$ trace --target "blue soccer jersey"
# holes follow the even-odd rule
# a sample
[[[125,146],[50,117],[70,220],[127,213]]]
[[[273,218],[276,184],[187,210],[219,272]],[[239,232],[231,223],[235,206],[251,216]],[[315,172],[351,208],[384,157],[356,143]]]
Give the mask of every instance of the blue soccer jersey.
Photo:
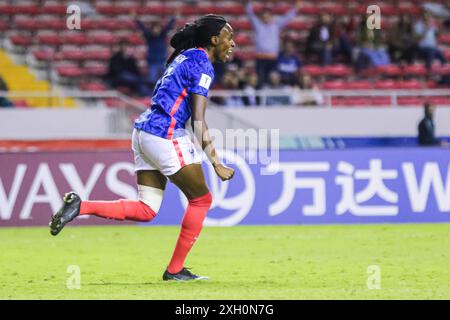
[[[214,69],[208,57],[208,53],[202,48],[198,48],[186,50],[175,58],[173,62],[169,65],[164,74],[157,82],[153,95],[151,108],[144,112],[135,122],[135,128],[163,138],[171,139],[176,137],[178,132],[184,132],[185,124],[191,115],[191,94],[198,94],[207,97],[209,89],[214,78]]]

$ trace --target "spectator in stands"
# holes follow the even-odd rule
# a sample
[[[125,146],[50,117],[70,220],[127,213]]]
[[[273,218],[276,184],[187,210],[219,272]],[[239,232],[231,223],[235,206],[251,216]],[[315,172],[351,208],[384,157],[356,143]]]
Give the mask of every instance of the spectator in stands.
[[[363,15],[360,22],[357,38],[357,42],[359,45],[359,53],[356,62],[356,70],[361,70],[365,68],[372,67],[376,67],[390,64],[390,58],[386,48],[385,39],[385,35],[383,29],[371,29],[367,28],[365,15]]]
[[[390,56],[394,62],[398,62],[405,61],[409,64],[413,63],[414,58],[414,54],[416,50],[415,43],[415,38],[413,30],[413,26],[411,16],[407,14],[402,14],[399,19],[395,27],[390,30],[388,34],[388,51]]]
[[[298,1],[294,8],[289,11],[283,16],[274,18],[269,7],[265,7],[263,10],[260,18],[257,17],[253,10],[253,6],[251,1],[247,1],[246,7],[246,11],[252,23],[255,34],[255,43],[257,56],[256,65],[257,72],[260,83],[260,87],[267,82],[269,73],[277,68],[277,59],[280,48],[280,32],[288,23],[291,20],[296,16],[300,4]]]
[[[298,89],[293,92],[293,104],[296,105],[312,106],[315,105],[324,105],[324,98],[317,85],[313,81],[309,74],[299,73],[297,82],[295,88]]]
[[[335,18],[331,24],[332,40],[332,55],[333,61],[337,58],[342,58],[344,63],[352,63],[352,56],[353,46],[352,42],[353,32],[353,27],[354,21],[351,17],[346,23],[343,18],[341,19]]]
[[[267,84],[263,86],[263,89],[274,90],[277,95],[271,96],[269,93],[266,97],[266,102],[265,100],[267,106],[275,106],[286,105],[286,106],[291,104],[290,99],[290,94],[291,88],[283,84],[281,80],[281,76],[279,72],[274,70],[269,73],[268,82]],[[287,95],[279,95],[283,93]]]
[[[0,107],[13,107],[13,103],[10,101],[5,97],[0,96]],[[0,75],[0,93],[9,91],[8,87],[6,83]]]
[[[424,104],[424,118],[420,122],[418,128],[418,141],[419,145],[424,146],[435,146],[439,145],[443,146],[447,146],[449,144],[445,140],[441,141],[435,137],[435,127],[433,119],[434,115],[435,107],[428,102]]]
[[[240,89],[239,84],[240,80],[238,75],[237,72],[233,71],[227,71],[224,75],[222,81],[223,89],[228,90],[238,90]],[[237,96],[231,95],[222,99],[221,104],[221,105],[229,107],[240,107],[244,106],[244,102],[241,96]]]
[[[167,35],[175,25],[176,21],[176,17],[171,17],[166,24],[162,25],[158,22],[154,22],[148,27],[134,15],[134,19],[138,28],[142,33],[146,41],[147,45],[148,80],[154,84],[164,72],[167,55]]]
[[[111,87],[115,88],[124,87],[131,91],[131,93],[136,93],[142,96],[147,96],[151,95],[150,88],[146,85],[143,77],[140,73],[136,59],[126,47],[126,43],[122,40],[119,44],[118,50],[113,54],[109,61],[108,71],[106,75],[106,81]]]
[[[418,53],[425,61],[426,68],[430,69],[433,61],[437,59],[443,64],[447,61],[437,46],[437,41],[438,27],[437,23],[433,20],[428,12],[424,9],[421,20],[417,21],[414,27],[414,32],[416,36],[418,43]]]
[[[320,64],[325,65],[331,64],[332,62],[333,41],[332,36],[333,32],[331,28],[331,19],[330,15],[326,14],[321,14],[318,21],[311,29],[306,41],[306,49],[305,53],[308,61],[311,61],[311,57],[314,55],[318,56]]]
[[[293,41],[287,41],[284,45],[284,50],[280,54],[278,58],[277,65],[277,69],[281,76],[281,80],[283,84],[289,85],[293,85],[295,82],[297,73],[301,65],[300,59],[297,53],[298,51]]]
[[[251,73],[247,78],[243,88],[245,95],[243,98],[243,103],[244,101],[245,106],[258,106],[260,103],[260,97],[256,95],[256,91],[258,86],[258,78],[256,73]]]

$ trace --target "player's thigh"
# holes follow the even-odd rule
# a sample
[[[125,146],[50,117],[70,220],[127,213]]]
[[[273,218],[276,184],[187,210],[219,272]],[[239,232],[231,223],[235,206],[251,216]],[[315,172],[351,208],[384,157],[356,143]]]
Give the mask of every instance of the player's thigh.
[[[184,167],[173,175],[169,176],[169,178],[185,195],[189,199],[194,199],[204,195],[209,192],[208,188],[206,184],[201,164],[195,164],[191,164]]]
[[[165,190],[167,179],[160,171],[156,170],[141,170],[137,171],[137,181],[138,185],[141,185],[160,189]]]

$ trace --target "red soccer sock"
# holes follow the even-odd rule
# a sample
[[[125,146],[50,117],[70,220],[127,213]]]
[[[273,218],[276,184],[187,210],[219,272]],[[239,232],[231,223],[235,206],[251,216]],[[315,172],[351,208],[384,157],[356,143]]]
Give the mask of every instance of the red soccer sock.
[[[117,201],[81,201],[80,215],[95,215],[104,218],[120,220],[125,220],[125,219],[134,221],[145,222],[151,221],[157,214],[147,205],[143,202],[139,201],[122,199]]]
[[[186,257],[200,233],[203,226],[203,222],[210,207],[212,202],[212,198],[210,192],[198,198],[189,200],[189,203],[184,216],[182,223],[181,231],[172,257],[168,268],[168,272],[173,274],[179,272],[183,268]]]

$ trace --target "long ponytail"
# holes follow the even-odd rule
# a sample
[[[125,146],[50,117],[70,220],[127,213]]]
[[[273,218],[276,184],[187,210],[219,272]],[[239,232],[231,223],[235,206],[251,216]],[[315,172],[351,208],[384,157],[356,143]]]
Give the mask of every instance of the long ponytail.
[[[168,66],[179,54],[188,49],[198,47],[208,47],[211,43],[211,37],[219,35],[222,28],[226,25],[227,21],[224,17],[212,14],[208,14],[200,18],[192,23],[188,23],[181,29],[174,34],[170,41],[170,44],[175,50],[166,62]]]

